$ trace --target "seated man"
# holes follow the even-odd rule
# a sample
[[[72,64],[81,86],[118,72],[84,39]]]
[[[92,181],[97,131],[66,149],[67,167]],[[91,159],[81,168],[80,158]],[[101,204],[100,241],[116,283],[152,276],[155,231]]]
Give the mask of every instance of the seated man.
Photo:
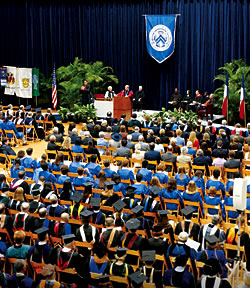
[[[137,125],[134,129],[134,131],[131,135],[132,137],[132,141],[136,142],[137,140],[138,142],[139,137],[142,136],[143,136],[140,132],[139,133],[140,129]]]
[[[112,177],[115,173],[115,171],[111,170],[110,167],[110,160],[108,159],[104,159],[103,162],[103,164],[105,168],[102,170],[106,173],[106,177],[108,178],[112,178]]]
[[[108,141],[104,139],[104,135],[105,135],[103,131],[102,131],[100,132],[99,133],[99,138],[97,140],[97,146],[105,146],[108,152]],[[101,155],[105,155],[106,151],[103,149],[99,149],[99,151]]]
[[[80,154],[74,157],[74,161],[72,162],[71,163],[69,167],[69,172],[73,173],[77,173],[78,166],[79,167],[84,167],[85,164],[82,161],[81,163],[82,158]]]
[[[114,153],[114,157],[124,157],[131,158],[132,154],[131,156],[131,152],[129,148],[127,148],[127,140],[123,139],[122,141],[121,139],[121,146],[122,147],[118,148],[117,149]]]
[[[134,194],[139,195],[137,194],[147,195],[149,191],[148,187],[144,184],[141,183],[142,179],[143,179],[143,175],[141,173],[137,173],[136,176],[136,182],[131,186],[133,187],[137,190],[134,191]]]
[[[122,168],[117,171],[117,173],[120,177],[122,180],[126,180],[130,179],[132,185],[135,178],[134,177],[134,173],[129,169],[128,168],[129,160],[125,159],[127,160],[123,160],[122,164]],[[124,186],[129,186],[129,184],[125,184]]]
[[[157,161],[157,164],[159,164],[161,159],[161,155],[160,152],[156,151],[154,151],[155,145],[152,141],[149,145],[149,148],[150,150],[144,154],[144,159],[146,160],[153,161]],[[156,169],[155,165],[150,164],[148,168],[151,170],[155,170]]]
[[[42,175],[45,179],[45,182],[49,182],[54,183],[56,182],[56,178],[52,173],[48,171],[48,164],[45,162],[41,163],[41,165],[42,171],[40,171],[38,177],[40,178]]]
[[[78,167],[77,170],[78,177],[74,177],[73,179],[73,183],[74,187],[84,186],[83,185],[83,184],[89,182],[93,182],[94,180],[94,179],[91,175],[87,176],[87,177],[82,174],[84,174],[84,170],[83,167]]]
[[[14,179],[10,184],[10,191],[13,192],[19,187],[23,188],[24,192],[24,194],[30,194],[30,189],[28,183],[24,181],[25,177],[25,172],[23,171],[19,171],[18,174],[18,178]]]
[[[67,165],[62,165],[60,168],[61,174],[57,179],[56,183],[59,184],[64,184],[65,181],[69,181],[71,180],[69,176],[68,175],[69,169]],[[61,192],[61,189],[60,190]]]
[[[19,259],[15,262],[14,267],[15,273],[7,279],[7,287],[19,287],[32,288],[36,287],[35,282],[30,278],[25,275],[26,273],[26,269],[27,269],[25,261],[23,259]]]
[[[21,165],[25,167],[24,168],[32,169],[35,170],[37,166],[37,163],[35,159],[33,157],[32,159],[33,148],[27,148],[26,151],[27,156],[23,157],[21,160]],[[30,178],[32,178],[33,177],[33,173],[31,172],[26,172],[26,176]]]
[[[85,169],[86,168],[88,169],[90,174],[94,176],[98,176],[99,173],[102,169],[100,165],[98,164],[96,164],[97,158],[98,157],[94,154],[90,156],[89,160],[90,162],[85,165]]]
[[[152,178],[152,174],[153,175],[151,170],[148,170],[149,165],[147,160],[143,160],[142,163],[142,168],[137,171],[137,174],[141,174],[143,176],[142,181],[147,181],[148,185],[150,184]]]
[[[29,203],[25,202],[24,201],[21,205],[21,212],[20,212],[13,216],[13,225],[14,231],[20,230],[27,231],[27,232],[32,230],[33,222],[34,222],[34,218],[28,214],[29,210]]]
[[[37,134],[37,125],[36,121],[33,117],[33,113],[30,111],[29,111],[24,121],[24,125],[31,126],[33,126]],[[31,138],[33,137],[33,128],[25,128],[26,130],[27,136]]]
[[[64,210],[64,208],[58,204],[58,199],[56,195],[54,194],[52,194],[49,199],[50,199],[51,203],[52,204],[47,207],[47,212],[48,216],[56,217],[60,217],[61,214]]]
[[[225,194],[225,187],[223,183],[219,180],[220,174],[220,170],[216,169],[213,172],[213,179],[209,179],[206,184],[206,189],[209,189],[211,187],[215,187],[217,191],[221,190],[223,197]]]
[[[1,149],[5,155],[9,155],[14,156],[16,155],[16,153],[11,147],[8,139],[6,138],[2,138],[2,144]]]
[[[51,226],[50,234],[53,236],[61,238],[62,236],[71,234],[71,226],[68,222],[70,217],[68,213],[64,212],[63,212],[60,217],[60,222],[54,222]]]
[[[56,137],[56,143],[63,143],[63,138],[62,134],[59,134],[59,129],[58,127],[54,127],[52,131],[53,131],[52,135],[50,135],[46,138],[46,141],[49,141],[51,136],[53,135],[54,136]]]

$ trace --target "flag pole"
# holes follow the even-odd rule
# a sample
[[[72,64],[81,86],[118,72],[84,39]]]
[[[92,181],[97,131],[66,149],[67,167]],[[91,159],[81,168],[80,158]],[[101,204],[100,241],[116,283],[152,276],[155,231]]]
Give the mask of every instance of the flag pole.
[[[227,125],[229,125],[229,123],[228,123],[228,106],[229,106],[229,95],[228,95],[228,99],[227,99]],[[229,93],[228,93],[229,94]]]
[[[244,126],[246,129],[246,109],[245,108],[246,104],[244,100],[244,122],[245,126]]]

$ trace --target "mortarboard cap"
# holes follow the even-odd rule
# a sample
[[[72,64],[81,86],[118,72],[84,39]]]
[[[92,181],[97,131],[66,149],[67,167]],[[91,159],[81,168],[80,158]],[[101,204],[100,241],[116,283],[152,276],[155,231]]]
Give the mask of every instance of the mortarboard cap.
[[[205,238],[205,239],[209,244],[213,245],[217,243],[218,241],[219,243],[219,239],[214,235],[207,235]]]
[[[113,206],[119,213],[126,205],[123,201],[119,199],[119,200],[114,203]]]
[[[31,105],[27,105],[25,108],[26,111],[30,111],[31,109]]]
[[[136,287],[141,287],[141,284],[148,279],[148,277],[144,275],[144,274],[139,271],[136,272],[132,274],[128,275],[128,277],[135,286]],[[139,286],[136,286],[137,285]]]
[[[92,198],[90,198],[89,206],[94,207],[100,207],[101,202],[101,198],[90,197]]]
[[[34,189],[36,190],[32,190],[32,192],[33,196],[37,196],[41,194],[39,193],[41,193],[39,189]]]
[[[125,255],[128,249],[126,248],[116,248],[117,252],[116,253],[118,257],[121,257]]]
[[[183,215],[187,217],[188,216],[195,212],[195,209],[191,206],[186,206],[186,207],[181,210],[181,211],[183,214]]]
[[[49,230],[47,227],[42,227],[38,229],[33,232],[37,234],[39,235],[46,234],[47,234]]]
[[[69,243],[73,242],[76,237],[74,234],[71,234],[67,235],[63,235],[62,237],[64,241],[65,244],[69,244]]]
[[[106,181],[103,183],[107,186],[111,186],[115,185],[115,182],[113,181]]]
[[[93,212],[88,210],[85,210],[81,212],[80,215],[81,217],[86,218],[87,218],[93,215]]]
[[[157,212],[161,215],[159,216],[164,216],[170,214],[167,210],[157,210]]]
[[[135,218],[131,218],[133,219],[128,220],[126,223],[125,227],[130,230],[135,230],[139,228],[140,224],[141,224],[139,220]]]
[[[83,197],[81,193],[77,192],[75,192],[73,196],[72,195],[71,200],[76,201],[74,202],[78,203],[82,200],[82,196]]]
[[[145,262],[151,262],[155,261],[155,257],[156,251],[154,250],[149,250],[147,251],[142,251],[142,261]]]
[[[83,185],[86,189],[86,187],[90,187],[91,186],[92,188],[93,184],[92,182],[85,182],[87,183],[83,183]]]
[[[153,225],[152,232],[158,233],[162,232],[163,228],[163,226],[159,225],[155,225],[154,227]]]
[[[37,108],[36,111],[36,113],[41,113],[41,108]]]
[[[150,188],[151,193],[155,194],[153,195],[158,195],[160,193],[161,189],[159,187],[155,186],[154,186]]]
[[[139,205],[135,206],[132,210],[131,208],[131,212],[135,214],[139,214],[144,208],[143,206]]]
[[[134,187],[130,185],[131,186],[126,187],[126,189],[125,190],[130,193],[135,191],[137,188]]]

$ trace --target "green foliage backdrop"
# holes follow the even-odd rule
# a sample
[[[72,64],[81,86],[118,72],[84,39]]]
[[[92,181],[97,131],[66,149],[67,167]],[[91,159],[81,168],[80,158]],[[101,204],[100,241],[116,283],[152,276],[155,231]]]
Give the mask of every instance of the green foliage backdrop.
[[[221,87],[217,88],[214,93],[214,96],[216,99],[215,105],[217,106],[220,113],[221,111],[224,94],[224,90],[226,79],[226,74],[228,73],[229,84],[228,111],[229,120],[230,124],[234,123],[239,122],[239,112],[240,96],[242,80],[242,73],[244,73],[245,86],[246,96],[246,112],[250,111],[250,67],[242,59],[234,60],[230,63],[225,63],[225,66],[219,68],[222,73],[215,76],[214,81],[220,81]],[[247,119],[250,119],[247,112]]]

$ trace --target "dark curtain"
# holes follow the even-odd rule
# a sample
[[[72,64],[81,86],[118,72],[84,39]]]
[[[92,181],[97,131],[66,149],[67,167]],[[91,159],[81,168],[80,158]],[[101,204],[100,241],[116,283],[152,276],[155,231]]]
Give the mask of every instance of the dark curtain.
[[[187,89],[191,89],[193,93],[197,90],[212,92],[216,85],[213,81],[213,77],[218,73],[218,67],[234,59],[243,58],[249,65],[250,61],[250,0],[194,0],[160,1],[152,0],[138,1],[109,0],[103,1],[86,1],[64,0],[58,1],[10,0],[1,3],[0,13],[2,25],[1,32],[0,61],[1,65],[11,65],[21,67],[36,67],[47,76],[51,74],[53,61],[57,67],[69,64],[77,56],[88,62],[99,60],[103,61],[105,65],[112,66],[120,81],[119,85],[115,88],[117,92],[127,83],[131,85],[132,90],[136,91],[139,85],[143,85],[146,91],[147,109],[159,109],[167,104],[168,98],[173,92],[174,88],[178,87],[183,95]],[[181,14],[177,21],[175,48],[174,54],[167,60],[160,65],[147,54],[145,39],[145,20],[142,14]]]

